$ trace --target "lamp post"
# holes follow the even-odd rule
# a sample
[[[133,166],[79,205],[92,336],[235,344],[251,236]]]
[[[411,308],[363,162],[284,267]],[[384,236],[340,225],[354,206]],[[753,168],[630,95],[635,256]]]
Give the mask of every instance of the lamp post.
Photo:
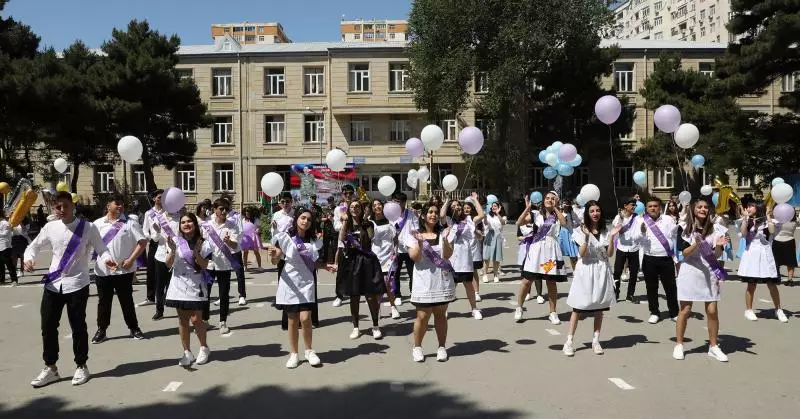
[[[323,142],[324,138],[320,138],[318,139],[319,145],[319,149],[320,165],[324,165],[323,150]],[[323,115],[323,124],[324,122],[324,114],[319,112],[318,112],[310,107],[306,106],[305,109],[306,112],[311,114],[315,116],[319,115]],[[321,112],[325,112],[327,109],[327,107],[323,107]]]

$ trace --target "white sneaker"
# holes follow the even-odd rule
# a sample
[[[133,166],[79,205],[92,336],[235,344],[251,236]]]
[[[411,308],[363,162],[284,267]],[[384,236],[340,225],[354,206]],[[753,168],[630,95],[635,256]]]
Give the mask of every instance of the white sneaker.
[[[482,277],[482,282],[484,283],[488,283],[489,281],[488,275],[484,274]]]
[[[220,334],[224,335],[230,333],[230,330],[226,323],[227,322],[220,322],[219,325]]]
[[[342,305],[342,301],[341,299],[337,297],[332,303],[332,306],[335,307],[340,307]]]
[[[627,282],[629,279],[629,272],[626,270],[621,274],[620,279],[623,282]]]
[[[515,310],[514,315],[514,319],[516,322],[520,322],[522,320],[523,314],[523,308],[521,307],[516,307]]]
[[[196,364],[201,365],[205,364],[208,362],[210,354],[210,350],[207,346],[202,346],[199,351],[198,355],[196,359]]]
[[[654,315],[650,315],[648,319],[648,323],[652,324],[656,324],[658,323],[660,319],[658,315],[652,314]]]
[[[444,362],[448,360],[448,355],[446,350],[445,347],[439,347],[437,351],[437,361],[442,362]]]
[[[708,356],[712,357],[716,359],[721,362],[728,362],[728,358],[722,351],[719,347],[718,345],[709,348]]]
[[[382,304],[383,307],[389,307],[393,305],[388,301],[387,301]]]
[[[678,316],[674,316],[676,317],[672,317],[671,320],[676,323],[677,323],[678,319]]]
[[[220,299],[218,299],[214,301],[213,304],[213,305],[218,306],[220,305]]]
[[[90,377],[90,373],[87,366],[85,365],[77,368],[72,379],[72,385],[81,385],[87,382]]]
[[[593,341],[592,344],[592,348],[594,353],[598,355],[600,355],[604,353],[604,351],[599,341]]]
[[[60,380],[60,377],[58,371],[46,366],[37,376],[30,384],[35,388],[39,388],[58,381]]]
[[[403,303],[401,298],[397,297],[396,297],[394,301],[394,305],[397,306],[401,306]]]
[[[247,302],[245,298],[245,297],[240,296],[238,302],[239,306],[244,306],[248,303]]]
[[[682,344],[676,344],[673,350],[673,354],[672,355],[674,359],[679,360],[683,360],[684,358],[684,349]]]
[[[474,319],[478,320],[482,320],[483,318],[481,311],[478,309],[473,309],[472,311],[472,315]]]
[[[372,335],[374,339],[381,339],[383,336],[383,334],[379,327],[373,327],[372,330]]]
[[[549,321],[550,319],[551,324],[555,325],[559,325],[561,322],[556,312],[551,312],[549,316]]]
[[[137,304],[137,307],[141,307],[154,304],[154,302],[147,300],[145,300]]]
[[[353,328],[349,336],[350,339],[357,339],[360,335],[360,330],[357,328]]]
[[[536,298],[537,304],[544,304],[546,300],[540,295],[539,294]]]
[[[571,357],[574,356],[575,352],[572,342],[573,341],[567,341],[564,345],[562,350],[565,356]]]
[[[776,309],[775,312],[776,316],[779,321],[784,323],[788,323],[788,319],[783,310],[781,309]]]
[[[421,347],[413,347],[412,352],[412,357],[415,362],[423,362],[424,360],[424,355]]]
[[[320,359],[317,355],[314,350],[310,349],[305,351],[305,358],[311,366],[317,366],[321,364],[321,360]]]
[[[297,368],[299,364],[298,354],[296,353],[291,353],[286,363],[286,368],[291,369]]]
[[[391,318],[394,319],[398,319],[401,317],[399,312],[397,308],[395,307],[391,307]]]
[[[754,312],[753,310],[745,310],[744,315],[744,317],[748,320],[753,321],[757,321],[757,317]]]
[[[182,357],[179,361],[178,365],[184,367],[189,367],[195,360],[195,358],[191,351],[185,350],[183,355]]]
[[[534,298],[530,295],[532,294],[527,294],[524,299],[525,301],[529,301],[533,299]]]
[[[475,301],[477,302],[481,302],[482,300],[482,299],[479,293],[477,292],[475,292]]]
[[[494,275],[493,280],[494,283],[499,283],[500,281],[498,275]]]

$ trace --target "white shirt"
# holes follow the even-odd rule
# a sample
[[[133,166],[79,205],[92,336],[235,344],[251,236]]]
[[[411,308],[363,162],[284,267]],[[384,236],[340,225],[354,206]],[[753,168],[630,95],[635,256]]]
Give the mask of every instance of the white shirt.
[[[158,210],[154,207],[149,210],[145,212],[142,223],[140,223],[142,227],[143,233],[148,240],[158,241],[159,233],[152,230],[152,224],[157,222],[154,217],[155,214],[159,214],[164,212],[164,210]]]
[[[314,303],[316,299],[314,283],[314,274],[306,264],[292,238],[286,233],[280,232],[275,239],[276,244],[283,252],[282,259],[286,262],[280,273],[280,279],[276,293],[276,304],[283,305]],[[304,243],[305,248],[309,251],[310,259],[316,262],[323,245],[321,240],[315,239],[308,243]]]
[[[217,246],[206,233],[205,228],[201,228],[205,240],[213,249],[213,253],[212,258],[207,267],[208,270],[227,271],[233,270],[231,263],[225,255],[222,249]],[[212,217],[212,221],[204,223],[216,232],[220,239],[224,240],[226,234],[229,234],[230,240],[238,243],[240,238],[240,231],[236,223],[232,220],[227,220],[221,224],[217,223],[216,217]],[[223,242],[223,246],[227,246],[231,254],[235,253],[235,249],[230,247]]]
[[[274,213],[272,217],[271,234],[271,242],[276,245],[276,238],[279,233],[283,232],[287,232],[291,226],[293,218],[289,213],[282,209]]]
[[[398,253],[408,253],[408,247],[406,243],[412,240],[416,243],[416,239],[411,236],[411,231],[419,231],[419,218],[410,209],[406,208],[403,214],[406,220],[405,224],[402,229],[398,233],[399,240],[398,247]],[[395,226],[398,227],[400,223],[398,221]]]
[[[11,244],[13,232],[12,228],[7,220],[0,220],[0,251],[3,251],[11,247]]]
[[[158,219],[158,215],[164,218],[174,234],[179,234],[179,223],[180,219],[177,214],[170,214],[163,210],[160,212],[154,209],[151,217],[145,216],[145,222],[148,224],[142,227],[150,233],[144,233],[150,240],[159,242],[155,255],[155,259],[161,262],[165,262],[168,251],[167,238],[166,233],[162,231]],[[154,227],[158,224],[158,228]]]
[[[636,229],[639,233],[640,237],[639,242],[643,250],[645,255],[656,257],[665,257],[669,256],[667,251],[652,231],[647,225],[643,217],[651,217],[646,212],[640,219],[635,221],[631,229]],[[671,249],[675,249],[677,234],[677,225],[672,217],[662,214],[655,221],[655,225],[661,232],[666,239]],[[641,235],[641,229],[643,225],[645,229],[645,234]]]
[[[642,220],[635,220],[625,232],[618,235],[618,240],[617,249],[624,252],[639,252],[639,241],[640,231],[634,227]],[[613,220],[612,225],[616,226],[620,225],[625,226],[630,221],[632,217],[636,216],[634,212],[630,216],[621,218],[619,214]]]
[[[453,245],[453,251],[449,261],[453,267],[456,273],[470,273],[474,271],[472,249],[472,245],[474,241],[474,235],[475,227],[474,223],[465,220],[462,232],[458,238],[456,238],[457,228],[455,224],[451,227],[447,236],[446,240]]]
[[[47,290],[66,294],[74,292],[82,289],[90,284],[88,262],[94,249],[99,255],[96,264],[102,264],[107,260],[109,255],[107,247],[103,242],[97,227],[87,220],[80,243],[73,259],[73,263],[65,268],[60,277],[45,285]],[[24,251],[24,261],[34,261],[40,250],[47,245],[52,246],[52,260],[48,271],[52,272],[57,270],[62,257],[81,219],[75,218],[69,225],[60,220],[51,221],[45,225],[37,236]]]
[[[176,253],[173,265],[171,278],[166,295],[166,300],[187,301],[208,301],[208,286],[205,282],[201,272],[196,272],[193,264],[189,264],[184,260],[182,252],[176,240]],[[212,244],[208,241],[204,241],[199,252],[202,258],[209,258],[212,252]]]
[[[335,207],[332,214],[334,230],[338,232],[341,230],[343,223],[341,219],[342,215],[346,212],[348,206],[344,203],[340,203],[336,208]]]
[[[233,216],[228,217],[228,221],[232,221],[235,223],[239,233],[243,232],[244,226],[244,218],[241,213],[236,212]],[[232,248],[232,253],[242,252],[240,239],[235,240],[231,239],[237,243],[237,245],[233,250]]]
[[[123,218],[112,222],[105,216],[94,221],[94,226],[98,229],[101,239],[109,232],[118,220],[124,223],[118,232],[107,246],[110,254],[110,258],[117,262],[118,266],[115,272],[101,263],[96,263],[94,268],[96,275],[101,276],[120,275],[130,273],[135,271],[136,267],[135,263],[128,269],[123,269],[121,265],[123,261],[131,256],[139,242],[146,243],[146,239],[139,224],[131,219],[126,220]]]

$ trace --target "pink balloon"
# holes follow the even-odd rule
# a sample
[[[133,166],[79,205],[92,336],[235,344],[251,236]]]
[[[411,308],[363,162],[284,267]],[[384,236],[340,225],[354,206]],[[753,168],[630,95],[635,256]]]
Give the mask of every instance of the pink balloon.
[[[459,134],[458,140],[462,149],[466,154],[473,155],[477,154],[481,150],[484,143],[484,139],[482,131],[476,127],[465,127]]]
[[[674,105],[662,105],[655,110],[654,117],[654,123],[662,132],[669,133],[675,132],[681,124],[681,115],[679,110]]]
[[[562,145],[559,149],[558,156],[561,161],[566,163],[571,162],[576,158],[577,154],[577,150],[575,146],[571,144],[567,143]]]
[[[795,214],[795,210],[790,204],[784,203],[775,206],[773,210],[773,216],[778,222],[782,223],[786,223],[792,220]]]
[[[181,189],[174,187],[169,187],[163,192],[162,197],[162,206],[170,213],[178,213],[185,204],[185,197],[184,193]]]
[[[424,146],[421,140],[417,138],[410,138],[405,144],[407,152],[411,157],[422,157],[424,154]]]
[[[611,125],[618,119],[621,114],[621,104],[617,97],[610,95],[606,95],[597,100],[595,107],[595,113],[600,121],[607,125]]]
[[[383,209],[384,215],[387,219],[389,221],[393,223],[398,221],[400,219],[402,211],[400,205],[394,202],[389,202],[384,205]]]

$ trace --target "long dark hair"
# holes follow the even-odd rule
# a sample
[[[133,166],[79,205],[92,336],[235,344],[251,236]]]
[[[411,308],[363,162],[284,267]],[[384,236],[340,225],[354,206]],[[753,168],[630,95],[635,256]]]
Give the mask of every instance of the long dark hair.
[[[676,219],[680,217],[679,213],[678,206],[674,201],[668,200],[665,206],[665,212],[667,215],[675,217]],[[674,210],[670,212],[670,206],[673,206]]]
[[[198,219],[196,215],[190,212],[185,213],[179,220],[179,231],[182,237],[186,240],[191,244],[196,244],[197,240],[203,240],[199,225]],[[185,237],[185,235],[180,227],[180,220],[185,217],[190,219],[194,226],[194,231],[193,236],[189,238]]]
[[[383,200],[376,198],[369,203],[370,207],[374,207],[374,204],[377,202],[381,204],[382,208],[384,208],[386,204]],[[374,210],[372,210],[368,218],[368,219],[373,221],[377,221]],[[382,212],[382,216],[385,220],[386,218],[385,213]]]
[[[430,202],[423,206],[422,211],[420,212],[418,217],[419,219],[420,232],[423,233],[427,232],[427,226],[426,217],[431,207],[435,208],[438,216],[440,209],[435,203]],[[443,227],[440,219],[434,227],[434,232],[438,235],[441,231]]]
[[[354,200],[347,205],[347,212],[348,224],[346,227],[345,233],[351,233],[349,232],[359,231],[361,248],[366,249],[370,248],[371,242],[367,228],[367,224],[373,225],[366,220],[363,204],[358,201]],[[354,204],[358,205],[361,211],[359,222],[357,224],[349,208]]]
[[[466,219],[466,215],[463,209],[465,204],[466,203],[458,200],[454,200],[449,202],[446,210],[446,216],[451,218],[455,224],[462,221]],[[459,203],[461,205],[462,209],[461,214],[459,219],[455,219],[453,215],[452,205],[455,203]],[[441,224],[441,219],[440,222]]]
[[[706,200],[702,199],[696,199],[689,203],[689,208],[687,212],[687,226],[684,232],[684,236],[690,237],[696,232],[700,233],[703,238],[704,238],[711,234],[714,230],[714,223],[712,219],[712,211],[713,205]],[[709,213],[704,221],[702,226],[698,226],[699,221],[695,219],[694,210],[699,203],[705,203],[709,208]]]
[[[598,233],[602,233],[606,231],[606,225],[605,220],[603,216],[602,208],[598,201],[592,200],[585,203],[584,209],[583,222],[586,227],[591,231],[593,222],[590,215],[590,210],[592,206],[597,206],[600,211],[600,217],[597,223],[596,230],[597,228]]]
[[[297,225],[299,219],[302,214],[307,213],[310,215],[310,225],[301,239],[305,242],[309,242],[313,240],[316,236],[318,232],[318,228],[317,224],[313,222],[313,215],[309,209],[304,207],[297,207],[294,211],[294,215],[292,224],[288,230],[288,235],[292,237],[298,234],[298,230]]]

